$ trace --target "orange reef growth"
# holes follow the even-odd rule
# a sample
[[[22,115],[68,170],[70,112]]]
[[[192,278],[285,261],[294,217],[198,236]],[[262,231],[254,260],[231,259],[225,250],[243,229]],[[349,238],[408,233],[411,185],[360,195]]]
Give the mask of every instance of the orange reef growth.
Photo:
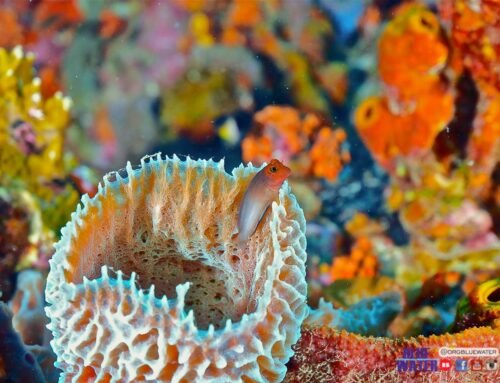
[[[435,139],[439,132],[444,129],[453,114],[453,100],[450,94],[442,87],[436,86],[424,97],[416,101],[412,111],[405,113],[396,113],[391,110],[390,101],[385,97],[374,96],[366,99],[358,106],[354,114],[354,123],[362,139],[380,165],[389,170],[394,168],[394,160],[399,157],[422,155],[427,153],[432,147]]]
[[[350,279],[360,277],[373,277],[377,274],[378,268],[378,260],[373,247],[373,244],[368,237],[361,237],[356,240],[349,255],[336,257],[334,259],[330,271],[332,281],[343,279]]]
[[[312,172],[315,177],[321,178],[321,177],[331,181],[336,179],[345,162],[349,162],[350,156],[348,152],[344,151],[339,154],[340,146],[346,139],[346,135],[344,131],[340,129],[334,130],[324,126],[318,133],[310,151],[310,156],[312,163]]]
[[[437,371],[433,373],[426,371],[406,372],[398,371],[397,358],[403,358],[405,350],[414,350],[418,348],[427,348],[429,358],[437,358],[439,347],[497,347],[500,342],[500,333],[497,329],[486,327],[468,329],[460,333],[426,337],[420,337],[405,339],[390,339],[358,336],[344,331],[340,332],[326,327],[311,327],[303,326],[302,335],[298,343],[294,346],[295,354],[288,364],[288,372],[284,382],[289,383],[318,382],[330,383],[379,382],[405,383],[416,382],[451,382],[478,381],[489,383],[497,382],[500,377],[500,370],[479,372],[478,371],[456,372],[454,368],[449,371]]]
[[[2,33],[0,37],[0,47],[11,48],[23,42],[22,28],[17,19],[16,14],[13,10],[5,8],[0,8],[0,25],[2,25]]]
[[[387,94],[398,102],[409,102],[414,101],[441,81],[439,77],[441,71],[445,66],[448,55],[448,50],[442,38],[441,27],[437,16],[433,13],[423,4],[410,2],[398,7],[394,13],[394,17],[386,26],[380,38],[378,49],[379,56],[378,58],[380,78],[387,88]]]
[[[379,74],[383,87],[382,95],[369,97],[359,104],[354,114],[354,124],[364,142],[380,165],[388,170],[394,170],[394,160],[399,157],[419,156],[430,151],[439,132],[443,130],[452,118],[454,113],[453,96],[449,85],[442,76],[448,56],[448,50],[443,39],[438,18],[424,5],[417,3],[407,3],[396,9],[394,17],[386,26],[379,40],[378,51]]]
[[[350,162],[350,156],[344,145],[346,138],[344,130],[340,128],[334,129],[324,125],[316,115],[308,113],[301,113],[296,108],[281,106],[268,106],[254,115],[255,129],[243,139],[242,144],[243,159],[247,162],[251,161],[260,164],[268,161],[272,158],[278,158],[291,167],[296,176],[323,178],[329,181],[335,181],[344,164]]]
[[[345,224],[345,228],[348,233],[353,236],[357,238],[365,236],[381,235],[386,229],[385,225],[370,217],[364,213],[356,212],[349,221]]]
[[[500,26],[500,3],[497,1],[479,0],[476,2],[472,2],[464,0],[444,1],[442,8],[442,14],[451,16],[451,24],[450,33],[454,47],[457,48],[460,54],[463,58],[463,62],[466,67],[470,69],[476,81],[482,84],[489,84],[495,87],[497,91],[500,91],[500,73],[498,70],[498,61],[500,58],[500,41],[498,38],[498,29]]]
[[[379,45],[379,72],[382,89],[382,95],[369,97],[361,102],[354,114],[354,123],[361,137],[377,162],[391,174],[391,185],[387,193],[388,210],[397,211],[404,228],[411,235],[410,245],[404,249],[407,256],[398,264],[398,276],[410,281],[442,271],[485,270],[498,261],[500,242],[495,233],[491,216],[477,200],[488,200],[494,192],[490,178],[500,157],[500,130],[498,105],[499,93],[493,77],[497,76],[492,65],[498,43],[494,37],[498,28],[498,12],[492,12],[499,7],[488,1],[481,1],[475,8],[469,2],[458,1],[441,3],[443,27],[447,27],[450,37],[448,41],[437,16],[424,5],[412,2],[399,6],[381,34]],[[447,127],[455,112],[453,102],[456,78],[465,68],[470,71],[479,92],[479,102],[475,110],[475,117],[468,140],[463,143],[462,160],[452,155],[438,159],[431,152],[436,149],[436,138]],[[457,119],[464,107],[457,98]]]
[[[490,88],[486,88],[481,92],[476,117],[473,123],[473,129],[468,146],[468,157],[474,164],[475,171],[479,174],[489,175],[493,170],[500,159],[500,92]]]
[[[500,125],[499,121],[500,79],[500,72],[497,67],[500,59],[500,41],[498,37],[500,25],[500,4],[496,1],[489,1],[479,0],[477,4],[463,0],[445,1],[441,8],[441,14],[448,19],[452,46],[457,57],[461,57],[463,66],[470,71],[475,81],[480,94],[480,99],[477,109],[477,113],[473,125],[473,131],[468,144],[468,158],[475,162],[477,172],[483,174],[490,175],[500,159]]]

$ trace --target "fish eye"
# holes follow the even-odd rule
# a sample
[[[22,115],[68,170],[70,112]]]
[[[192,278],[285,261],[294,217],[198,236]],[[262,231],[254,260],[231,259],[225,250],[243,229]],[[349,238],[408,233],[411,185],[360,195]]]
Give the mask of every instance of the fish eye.
[[[275,173],[277,170],[278,169],[274,166],[272,166],[271,168],[270,166],[270,171],[271,173]]]

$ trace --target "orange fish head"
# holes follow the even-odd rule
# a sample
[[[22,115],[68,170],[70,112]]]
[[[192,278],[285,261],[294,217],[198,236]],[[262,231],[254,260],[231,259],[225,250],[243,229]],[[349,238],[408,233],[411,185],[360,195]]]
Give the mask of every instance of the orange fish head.
[[[276,159],[272,159],[268,165],[264,169],[266,177],[269,181],[271,186],[276,187],[280,187],[284,181],[288,178],[291,173],[291,169],[286,166]]]

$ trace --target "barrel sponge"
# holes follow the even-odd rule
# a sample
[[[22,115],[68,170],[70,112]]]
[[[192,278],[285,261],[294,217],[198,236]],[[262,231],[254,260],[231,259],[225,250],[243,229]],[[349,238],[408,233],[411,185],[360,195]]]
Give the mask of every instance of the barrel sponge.
[[[240,166],[227,175],[222,162],[162,157],[158,155],[144,157],[137,169],[128,164],[126,169],[106,175],[95,197],[91,199],[85,196],[62,233],[51,261],[46,290],[48,326],[54,336],[51,344],[57,355],[57,366],[63,371],[60,381],[70,382],[278,382],[284,379],[287,363],[293,354],[292,347],[300,336],[300,327],[307,313],[305,270],[305,218],[286,182],[248,242],[241,245],[238,240],[237,215],[244,193],[257,168]]]

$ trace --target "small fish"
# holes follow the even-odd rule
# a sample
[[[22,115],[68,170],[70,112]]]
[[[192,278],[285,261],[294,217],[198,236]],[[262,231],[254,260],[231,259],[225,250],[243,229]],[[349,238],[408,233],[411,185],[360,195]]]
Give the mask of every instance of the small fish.
[[[241,139],[241,135],[237,124],[234,118],[228,117],[218,128],[218,135],[223,142],[228,146],[232,147],[238,144]]]
[[[291,173],[290,169],[274,158],[270,163],[257,173],[249,184],[240,207],[238,218],[239,242],[246,242],[250,237],[255,232],[256,228],[270,204],[276,197],[281,186]]]

